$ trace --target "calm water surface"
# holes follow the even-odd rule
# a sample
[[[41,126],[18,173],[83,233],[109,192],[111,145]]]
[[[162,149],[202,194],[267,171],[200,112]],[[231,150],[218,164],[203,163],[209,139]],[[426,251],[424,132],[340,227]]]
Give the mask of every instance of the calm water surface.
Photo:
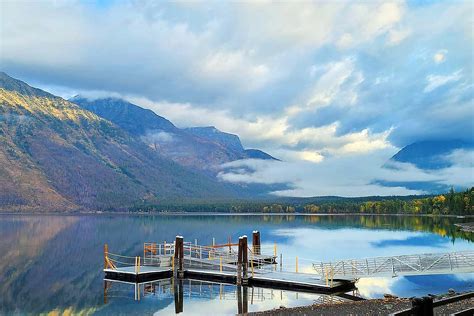
[[[177,234],[183,235],[187,241],[198,240],[200,244],[211,244],[213,236],[217,243],[226,243],[230,235],[235,241],[239,235],[250,235],[253,230],[261,231],[263,247],[272,247],[276,242],[278,254],[282,252],[284,265],[290,268],[298,255],[301,270],[310,272],[310,260],[329,260],[433,252],[444,252],[473,249],[474,236],[456,231],[454,223],[467,220],[442,218],[381,216],[252,216],[113,216],[109,215],[91,216],[32,216],[0,215],[0,314],[31,314],[63,312],[94,314],[172,314],[182,309],[183,314],[237,314],[239,303],[238,297],[247,298],[240,304],[247,304],[249,311],[265,310],[281,306],[297,306],[337,299],[326,296],[258,288],[238,289],[234,286],[185,280],[178,284],[171,280],[164,280],[151,285],[136,287],[130,284],[104,282],[102,270],[103,260],[103,244],[107,243],[111,252],[132,255],[143,254],[143,241],[173,241]],[[474,274],[457,275],[415,276],[410,277],[361,279],[357,284],[359,295],[369,298],[381,297],[385,293],[408,297],[446,292],[450,288],[461,291],[474,289]],[[180,294],[184,300],[182,306],[176,303]],[[134,300],[139,291],[140,301]]]

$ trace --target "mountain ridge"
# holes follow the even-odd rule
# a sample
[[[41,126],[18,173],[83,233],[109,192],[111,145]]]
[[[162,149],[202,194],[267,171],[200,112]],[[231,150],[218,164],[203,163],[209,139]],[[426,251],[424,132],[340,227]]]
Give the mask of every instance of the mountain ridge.
[[[78,105],[114,123],[134,135],[139,137],[151,147],[162,155],[184,166],[207,172],[215,175],[220,169],[222,164],[241,159],[257,159],[278,160],[265,152],[255,149],[244,149],[238,136],[233,134],[223,132],[212,126],[204,127],[177,128],[172,122],[150,110],[145,109],[122,99],[116,98],[88,99],[78,96],[70,100]]]
[[[111,122],[66,100],[33,87],[2,73],[0,83],[0,180],[2,189],[0,193],[0,210],[45,210],[68,211],[80,209],[104,210],[109,209],[125,209],[138,203],[153,202],[166,199],[215,198],[234,198],[239,196],[236,188],[186,168],[154,153],[149,147]]]

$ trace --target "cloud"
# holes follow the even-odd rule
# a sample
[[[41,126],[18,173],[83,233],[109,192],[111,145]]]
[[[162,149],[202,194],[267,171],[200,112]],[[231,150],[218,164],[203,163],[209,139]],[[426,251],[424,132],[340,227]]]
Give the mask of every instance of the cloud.
[[[388,43],[391,47],[400,43],[405,39],[411,34],[411,30],[405,29],[394,29],[389,32],[388,41]]]
[[[364,79],[362,74],[358,72],[354,74],[355,68],[355,60],[352,58],[348,58],[337,62],[332,62],[326,65],[318,67],[320,69],[324,71],[311,89],[309,93],[310,94],[304,105],[300,106],[296,105],[292,106],[287,109],[287,113],[290,115],[294,115],[307,110],[328,106],[333,103],[336,98],[343,99],[345,103],[349,105],[355,103],[357,99],[357,95],[355,89]],[[343,90],[343,85],[348,82],[351,77],[356,79],[353,82]]]
[[[423,91],[426,92],[424,93],[430,92],[438,88],[451,82],[455,82],[460,80],[462,78],[461,74],[463,70],[460,69],[448,75],[442,76],[444,75],[429,75],[425,78],[427,79],[428,83]]]
[[[286,116],[259,116],[251,118],[233,117],[230,112],[223,110],[212,111],[206,108],[201,108],[187,104],[182,104],[162,102],[155,102],[142,98],[128,98],[130,101],[150,109],[174,121],[178,121],[183,123],[182,127],[212,125],[222,130],[239,135],[244,139],[244,146],[250,146],[245,143],[245,139],[252,139],[251,147],[266,147],[272,144],[282,146],[286,152],[285,156],[291,159],[299,158],[305,160],[314,161],[323,159],[323,154],[339,155],[370,152],[376,150],[391,147],[387,140],[391,130],[384,131],[380,133],[373,133],[367,129],[357,132],[348,133],[341,135],[337,134],[339,126],[338,122],[319,127],[311,127],[299,129],[294,128],[290,125]],[[270,155],[274,153],[270,148]],[[279,149],[273,149],[278,153]]]
[[[474,185],[473,170],[474,151],[455,151],[445,159],[452,161],[452,166],[437,170],[422,170],[411,164],[407,163],[390,162],[391,168],[384,167],[391,156],[394,152],[393,148],[376,151],[371,153],[337,157],[322,160],[318,163],[300,162],[261,161],[257,160],[241,160],[224,164],[223,171],[219,173],[219,178],[225,181],[240,183],[262,183],[267,184],[284,183],[290,185],[291,189],[272,192],[276,195],[283,196],[316,196],[335,195],[348,197],[382,195],[409,195],[426,193],[419,190],[411,190],[401,186],[385,186],[378,183],[385,182],[397,183],[404,182],[429,182],[443,184],[448,186],[455,185],[465,187],[470,187]],[[235,168],[239,172],[233,172]]]
[[[142,138],[143,141],[151,145],[158,145],[162,143],[169,143],[174,141],[174,134],[165,132],[160,130],[148,130]]]
[[[435,63],[439,64],[444,62],[446,58],[447,50],[439,50],[434,54],[433,59],[435,62]]]
[[[223,80],[228,80],[231,78],[237,85],[242,78],[247,78],[243,85],[246,90],[254,90],[264,86],[269,79],[269,74],[270,70],[268,66],[264,64],[252,64],[250,61],[251,52],[235,51],[226,52],[224,51],[219,51],[206,56],[199,68],[204,78]]]

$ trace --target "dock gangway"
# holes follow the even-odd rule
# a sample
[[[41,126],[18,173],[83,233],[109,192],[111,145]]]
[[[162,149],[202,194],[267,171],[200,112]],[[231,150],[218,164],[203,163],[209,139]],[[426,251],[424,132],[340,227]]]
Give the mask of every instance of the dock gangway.
[[[316,273],[322,277],[328,277],[336,279],[356,279],[364,277],[374,277],[416,275],[447,274],[470,273],[474,273],[474,251],[456,251],[458,252],[440,253],[430,253],[407,255],[402,255],[370,258],[341,260],[330,262],[317,262],[313,263],[313,268]]]

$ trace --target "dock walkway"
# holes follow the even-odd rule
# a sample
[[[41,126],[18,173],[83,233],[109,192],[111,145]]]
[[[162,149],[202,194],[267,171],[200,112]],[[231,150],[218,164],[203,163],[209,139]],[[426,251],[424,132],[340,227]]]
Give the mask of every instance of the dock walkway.
[[[430,253],[411,255],[404,255],[358,259],[341,260],[332,262],[323,262],[313,263],[313,268],[316,274],[322,276],[329,273],[336,278],[345,279],[353,279],[363,277],[375,277],[386,276],[393,277],[407,275],[426,275],[437,274],[474,273],[474,251],[458,251],[447,253]]]

